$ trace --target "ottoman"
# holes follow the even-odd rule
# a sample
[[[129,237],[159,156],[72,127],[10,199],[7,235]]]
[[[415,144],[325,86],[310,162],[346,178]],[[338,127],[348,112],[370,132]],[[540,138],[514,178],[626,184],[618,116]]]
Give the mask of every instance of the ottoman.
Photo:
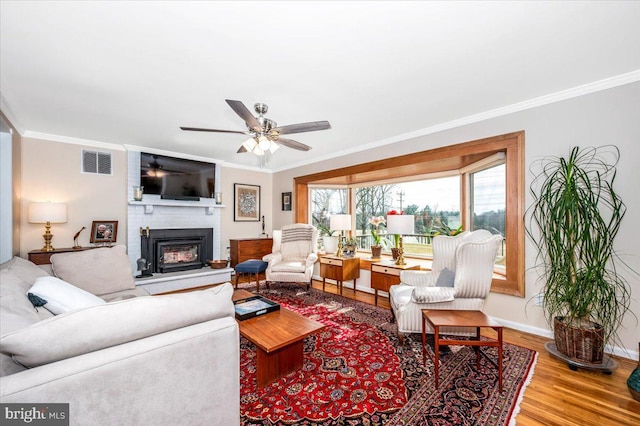
[[[256,292],[259,292],[259,285],[260,273],[264,273],[267,269],[268,263],[261,260],[253,259],[239,263],[235,267],[235,287],[237,290],[238,281],[240,274],[249,274],[250,282],[253,274],[255,274],[256,284]]]

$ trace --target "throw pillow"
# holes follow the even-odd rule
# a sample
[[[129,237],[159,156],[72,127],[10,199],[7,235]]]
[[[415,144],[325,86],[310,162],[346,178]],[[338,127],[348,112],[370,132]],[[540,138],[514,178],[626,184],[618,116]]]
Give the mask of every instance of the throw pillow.
[[[455,272],[445,267],[440,273],[437,278],[435,286],[438,287],[454,287]]]
[[[3,353],[11,355],[15,361],[26,367],[35,367],[140,339],[169,331],[219,318],[228,317],[230,323],[235,324],[235,312],[232,300],[233,288],[229,282],[206,290],[170,295],[140,297],[122,301],[103,304],[69,312],[14,331],[0,337],[0,345]]]
[[[455,291],[453,288],[423,287],[414,287],[412,294],[412,300],[416,303],[436,303],[449,302],[454,300]]]
[[[74,310],[98,305],[106,303],[105,301],[56,277],[41,277],[36,279],[34,284],[27,292],[47,301],[44,307],[55,315],[57,315]]]

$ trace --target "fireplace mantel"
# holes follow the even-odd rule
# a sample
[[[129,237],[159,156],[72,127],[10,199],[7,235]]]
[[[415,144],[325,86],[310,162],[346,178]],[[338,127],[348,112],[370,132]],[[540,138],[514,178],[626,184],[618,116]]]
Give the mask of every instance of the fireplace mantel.
[[[144,206],[144,214],[153,214],[154,206],[175,207],[203,208],[206,214],[212,215],[215,209],[225,208],[225,206],[221,204],[215,204],[215,200],[211,199],[202,199],[199,201],[188,201],[164,199],[149,196],[145,196],[142,201],[131,200],[127,203],[131,206]]]

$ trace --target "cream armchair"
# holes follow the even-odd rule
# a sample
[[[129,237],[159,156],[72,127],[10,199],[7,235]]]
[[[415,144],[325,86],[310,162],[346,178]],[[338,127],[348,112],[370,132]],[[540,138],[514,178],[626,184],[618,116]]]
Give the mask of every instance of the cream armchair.
[[[403,344],[403,333],[422,333],[422,309],[435,309],[482,310],[485,300],[490,290],[496,256],[503,239],[501,235],[493,235],[484,229],[469,233],[465,232],[455,237],[445,236],[436,236],[433,241],[433,262],[431,271],[402,271],[400,275],[401,284],[390,287],[390,304],[398,326],[398,336]],[[467,335],[471,334],[468,328],[447,328],[442,331],[449,334]],[[431,334],[433,330],[427,323],[426,331]]]
[[[294,282],[305,283],[308,290],[311,284],[314,263],[318,260],[317,249],[318,230],[309,224],[294,224],[285,226],[280,230],[273,231],[273,244],[272,253],[263,257],[263,261],[268,262],[266,273],[266,283],[268,289],[271,282]]]

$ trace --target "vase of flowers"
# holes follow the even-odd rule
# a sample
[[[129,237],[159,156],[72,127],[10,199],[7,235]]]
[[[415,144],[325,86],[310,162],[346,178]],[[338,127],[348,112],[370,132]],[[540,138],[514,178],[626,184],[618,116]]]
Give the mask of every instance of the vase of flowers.
[[[379,233],[379,227],[387,222],[383,216],[375,216],[370,218],[368,223],[372,225],[370,232],[374,240],[374,245],[371,245],[372,258],[380,258],[382,249],[381,242],[381,237]]]

